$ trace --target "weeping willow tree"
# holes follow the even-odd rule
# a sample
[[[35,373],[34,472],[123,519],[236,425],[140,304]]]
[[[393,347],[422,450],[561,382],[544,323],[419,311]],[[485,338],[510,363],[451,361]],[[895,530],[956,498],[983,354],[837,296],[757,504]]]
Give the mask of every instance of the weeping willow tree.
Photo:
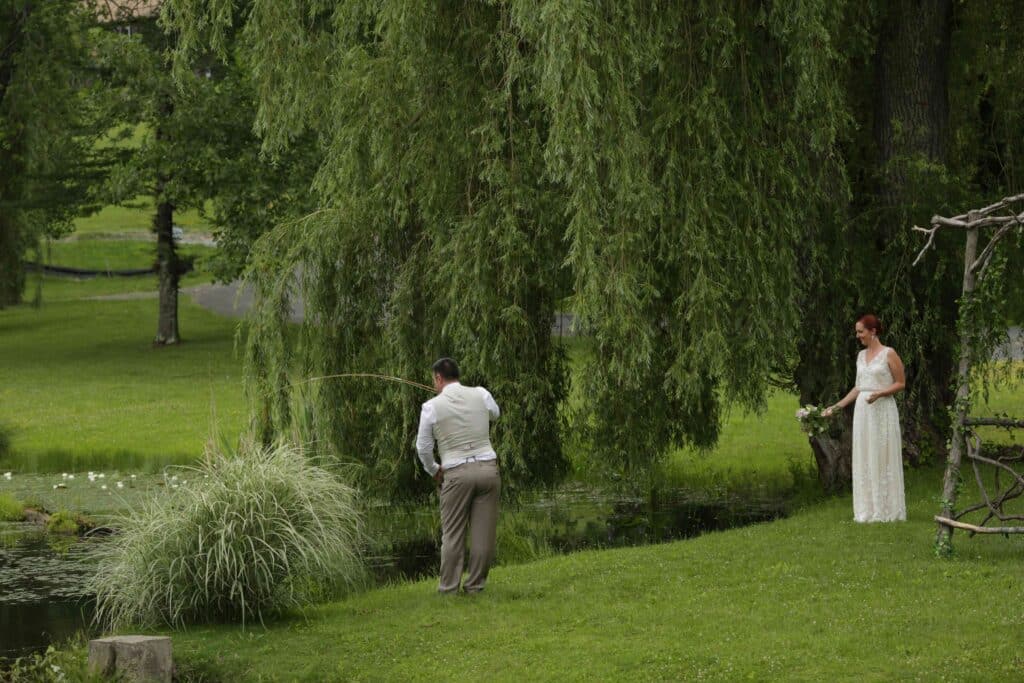
[[[668,3],[596,1],[454,3],[298,0],[240,3],[229,0],[170,0],[165,18],[179,35],[179,65],[209,47],[225,55],[241,40],[261,96],[255,125],[271,157],[305,134],[317,136],[322,161],[313,184],[320,208],[301,219],[280,225],[255,243],[248,272],[261,292],[248,346],[249,378],[263,428],[280,431],[294,416],[295,395],[306,399],[303,418],[340,459],[361,465],[367,481],[382,490],[415,491],[413,444],[419,403],[429,397],[411,387],[347,380],[295,383],[303,377],[369,371],[425,380],[435,356],[459,358],[466,382],[486,384],[506,410],[495,438],[512,489],[556,482],[570,467],[563,448],[563,419],[582,438],[588,466],[632,478],[676,444],[712,445],[727,405],[763,406],[768,375],[792,364],[801,290],[800,259],[834,210],[828,202],[845,199],[846,180],[836,151],[838,134],[849,122],[836,69],[841,56],[831,41],[845,21],[844,4],[819,0]],[[564,304],[577,315],[577,329],[593,345],[578,376],[581,402],[568,403],[566,349],[551,336],[552,316]],[[290,300],[301,293],[307,313],[298,336],[286,329]]]
[[[839,73],[854,124],[845,130],[841,143],[851,194],[849,204],[836,203],[835,229],[820,231],[808,256],[807,278],[814,285],[803,292],[804,323],[799,332],[799,353],[794,378],[803,402],[832,401],[854,383],[854,357],[859,347],[852,337],[853,320],[869,310],[880,315],[887,326],[885,342],[897,349],[907,366],[907,393],[900,399],[905,454],[911,462],[944,460],[952,426],[949,407],[954,404],[956,388],[958,299],[963,268],[963,241],[952,235],[938,235],[929,269],[911,267],[918,247],[908,225],[927,224],[933,214],[955,215],[964,206],[989,204],[991,197],[1019,194],[1024,171],[1020,142],[1024,137],[1024,58],[1019,42],[1013,39],[1013,28],[1024,10],[1021,0],[951,2],[946,0],[878,0],[861,4],[839,39],[847,61]],[[845,448],[826,448],[828,439],[814,443],[824,484],[836,488],[849,484],[849,431],[845,432]],[[1008,323],[1020,324],[1020,306],[1014,321],[1006,321],[1007,306],[994,310],[994,330],[1002,332]],[[1008,299],[1024,300],[1019,281]]]

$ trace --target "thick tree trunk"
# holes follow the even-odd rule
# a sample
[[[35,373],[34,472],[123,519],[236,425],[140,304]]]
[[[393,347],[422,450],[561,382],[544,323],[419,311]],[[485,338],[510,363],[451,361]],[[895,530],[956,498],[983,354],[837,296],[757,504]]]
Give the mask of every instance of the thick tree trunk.
[[[180,341],[178,329],[178,289],[181,270],[173,238],[173,205],[166,201],[158,203],[154,226],[157,237],[157,254],[159,285],[159,305],[158,328],[153,344],[164,345],[176,344]],[[165,181],[161,180],[158,184],[158,196],[162,194]]]
[[[907,180],[902,164],[891,162],[913,157],[941,163],[945,161],[949,111],[948,95],[949,53],[952,23],[952,0],[894,0],[882,22],[876,56],[876,74],[877,90],[875,120],[875,135],[886,180],[882,193],[893,207],[906,200]]]
[[[945,164],[947,157],[949,118],[949,58],[953,16],[953,0],[893,0],[882,18],[875,61],[874,135],[878,152],[879,171],[878,206],[884,217],[874,238],[880,259],[898,231],[903,231],[922,204],[932,205],[927,183],[934,183],[935,172],[922,172],[923,164]],[[953,398],[948,384],[957,364],[947,339],[923,339],[924,346],[915,359],[907,357],[908,387],[914,387],[920,373],[927,373],[927,385],[934,388],[935,395],[922,400],[927,393],[909,392],[903,412],[904,455],[912,464],[921,461],[923,453],[943,453],[947,426],[945,407]],[[905,330],[924,318],[936,296],[930,274],[911,271],[908,275],[915,309],[903,310],[890,316],[900,319]],[[950,314],[948,322],[952,327],[955,318]]]
[[[0,145],[0,309],[20,303],[25,282],[23,256],[25,247],[18,218],[11,208],[2,208],[2,203],[16,199],[20,191],[18,186],[23,169],[21,159],[21,140],[17,132],[17,122],[3,121],[3,128],[8,137],[4,145]],[[33,9],[33,3],[27,2],[18,9],[0,17],[0,117],[5,117],[7,92],[14,78],[15,62],[25,38],[24,28]]]
[[[831,493],[845,490],[852,480],[852,422],[845,412],[836,419],[842,420],[842,431],[839,439],[826,435],[809,436],[809,441],[817,463],[819,482],[824,490]]]
[[[22,250],[16,219],[10,215],[0,215],[0,309],[20,303],[24,285],[24,269],[21,256]]]

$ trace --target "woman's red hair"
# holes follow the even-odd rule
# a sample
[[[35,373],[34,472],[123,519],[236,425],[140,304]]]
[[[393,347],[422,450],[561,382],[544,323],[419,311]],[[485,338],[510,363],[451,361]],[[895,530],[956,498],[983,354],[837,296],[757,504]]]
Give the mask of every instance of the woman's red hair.
[[[873,314],[865,314],[856,321],[864,326],[864,328],[872,332],[877,335],[881,334],[883,330],[880,320]]]

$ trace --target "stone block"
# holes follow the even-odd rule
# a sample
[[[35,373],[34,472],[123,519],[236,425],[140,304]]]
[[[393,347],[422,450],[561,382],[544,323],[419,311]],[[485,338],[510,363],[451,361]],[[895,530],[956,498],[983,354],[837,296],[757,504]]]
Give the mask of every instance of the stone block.
[[[173,670],[171,639],[167,637],[147,636],[115,636],[90,640],[89,647],[88,663],[91,670],[105,676],[120,675],[125,681],[152,683],[171,683]]]

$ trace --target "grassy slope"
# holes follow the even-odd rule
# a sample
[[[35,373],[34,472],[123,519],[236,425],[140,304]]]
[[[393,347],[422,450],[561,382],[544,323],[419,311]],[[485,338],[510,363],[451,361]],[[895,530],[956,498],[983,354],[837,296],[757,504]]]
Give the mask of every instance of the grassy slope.
[[[151,233],[155,207],[151,197],[139,197],[127,206],[108,206],[96,213],[75,220],[75,234],[79,236],[112,235],[119,235],[127,233]],[[201,218],[196,210],[174,212],[174,224],[182,227],[187,231],[209,232],[209,224]]]
[[[788,490],[794,483],[794,473],[813,466],[813,458],[793,413],[799,406],[798,397],[781,392],[775,392],[770,396],[765,412],[761,415],[737,410],[732,411],[725,420],[718,444],[712,451],[702,451],[692,448],[680,449],[670,454],[661,468],[664,480],[686,488],[717,489],[730,487],[748,490],[759,488],[769,491]]]
[[[932,551],[934,501],[939,471],[914,472],[908,485],[909,523],[884,525],[854,525],[849,496],[826,501],[780,522],[707,535],[690,541],[641,548],[581,553],[493,571],[487,594],[478,599],[444,599],[434,594],[433,580],[373,591],[313,610],[306,617],[244,632],[230,627],[199,628],[174,636],[176,658],[228,680],[738,680],[745,679],[828,680],[991,680],[1024,678],[1024,662],[1014,635],[1024,614],[1017,572],[1024,555],[1024,539],[957,537],[958,558],[938,561]]]
[[[478,599],[442,599],[431,580],[383,588],[311,610],[305,615],[246,632],[234,627],[205,627],[174,635],[176,658],[195,674],[230,680],[766,680],[983,680],[1024,678],[1024,662],[1011,635],[1024,614],[1017,571],[1024,556],[1024,538],[955,537],[956,559],[936,560],[932,546],[941,467],[907,472],[908,523],[885,525],[854,525],[849,495],[818,502],[781,521],[659,546],[581,553],[495,569],[487,594]],[[793,416],[794,398],[776,393],[764,415],[732,414],[717,449],[705,455],[680,450],[665,465],[673,478],[695,484],[784,476],[792,458],[810,458]],[[996,403],[1020,413],[1023,399],[1018,392],[1000,392]]]
[[[199,455],[209,433],[214,412],[224,434],[236,433],[244,422],[240,362],[234,355],[233,340],[236,323],[213,316],[182,297],[178,314],[185,343],[175,348],[155,349],[149,344],[156,327],[156,300],[47,302],[40,310],[24,306],[0,314],[0,356],[5,359],[4,383],[0,384],[0,397],[5,425],[13,429],[12,448],[17,468],[38,471],[77,471],[116,464],[122,467],[190,460]]]
[[[50,245],[49,263],[60,266],[94,270],[118,270],[137,269],[151,267],[156,261],[155,243],[150,241],[110,240],[100,239],[85,239],[69,242],[57,242]],[[195,245],[182,245],[178,247],[178,256],[200,258],[214,252],[212,248]]]

